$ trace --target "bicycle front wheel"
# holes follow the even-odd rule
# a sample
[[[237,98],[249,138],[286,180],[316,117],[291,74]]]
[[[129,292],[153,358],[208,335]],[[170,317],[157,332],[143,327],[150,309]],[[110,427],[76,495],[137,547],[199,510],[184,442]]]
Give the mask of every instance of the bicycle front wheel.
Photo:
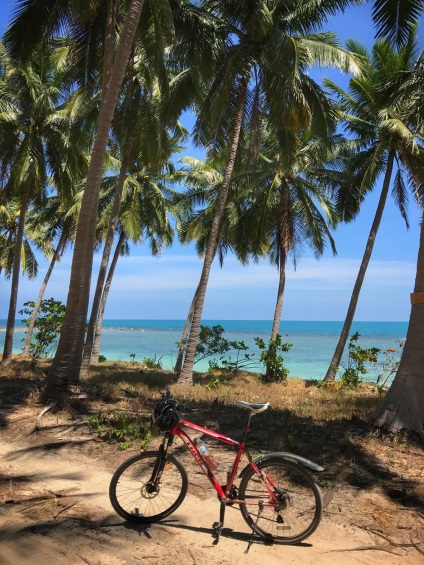
[[[275,457],[256,464],[261,473],[257,475],[252,467],[248,469],[240,484],[239,495],[241,512],[245,520],[252,529],[261,536],[272,542],[278,542],[284,544],[297,544],[312,534],[319,524],[322,514],[322,498],[320,490],[311,474],[299,465],[278,457]],[[263,509],[260,513],[260,501],[263,501]]]
[[[149,523],[161,520],[175,511],[183,501],[187,493],[188,485],[188,479],[186,471],[182,463],[171,454],[167,458],[160,480],[153,484],[152,479],[153,471],[160,455],[159,451],[155,452],[144,452],[133,457],[124,462],[115,472],[111,480],[109,491],[110,501],[115,511],[126,520],[141,523]]]

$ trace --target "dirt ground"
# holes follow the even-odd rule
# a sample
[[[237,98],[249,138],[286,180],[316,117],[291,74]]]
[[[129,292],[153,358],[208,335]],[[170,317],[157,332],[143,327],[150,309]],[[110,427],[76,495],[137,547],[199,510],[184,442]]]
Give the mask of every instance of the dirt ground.
[[[382,467],[382,480],[370,486],[365,471],[358,462],[350,462],[350,472],[355,473],[355,480],[322,480],[325,507],[323,519],[318,529],[308,540],[297,546],[266,545],[257,538],[246,555],[250,532],[239,511],[232,507],[227,510],[225,527],[218,545],[214,544],[212,524],[218,520],[219,504],[207,480],[192,463],[190,454],[182,454],[181,458],[189,472],[190,484],[188,496],[177,511],[162,522],[144,527],[125,523],[111,508],[108,497],[108,486],[113,472],[120,462],[133,454],[131,450],[121,452],[114,446],[105,446],[88,428],[83,417],[68,417],[46,414],[41,421],[41,429],[34,431],[35,419],[41,408],[25,403],[18,410],[2,407],[3,424],[0,428],[0,564],[5,565],[43,565],[48,562],[63,565],[173,564],[258,564],[297,563],[323,565],[330,563],[388,565],[420,564],[424,562],[424,460],[421,448],[397,449],[395,454],[386,452],[387,466],[396,467],[397,482],[385,481]],[[223,462],[231,455],[214,447],[215,458]],[[339,469],[346,464],[339,461]]]

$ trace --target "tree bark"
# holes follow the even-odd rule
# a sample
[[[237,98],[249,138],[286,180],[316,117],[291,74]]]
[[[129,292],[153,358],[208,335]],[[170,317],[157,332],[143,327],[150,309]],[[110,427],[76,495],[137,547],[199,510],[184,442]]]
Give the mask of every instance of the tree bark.
[[[102,88],[102,97],[104,98],[107,93],[107,89],[113,64],[114,45],[115,23],[115,0],[107,0],[106,7],[106,17],[105,40],[103,56],[103,65]]]
[[[286,267],[286,254],[284,250],[284,254],[280,252],[279,273],[279,281],[276,304],[271,335],[271,339],[274,340],[279,332],[281,317],[282,310],[284,298]]]
[[[411,298],[412,304],[407,334],[399,367],[392,384],[388,392],[381,403],[374,418],[376,426],[392,433],[398,433],[404,431],[417,435],[424,439],[424,376],[423,372],[424,362],[424,302],[415,303],[414,294]],[[417,263],[417,270],[414,288],[414,293],[421,293],[421,297],[424,296],[424,218],[422,216],[420,236],[420,242]]]
[[[349,335],[361,289],[372,253],[376,237],[380,224],[386,202],[389,189],[395,155],[395,151],[391,150],[389,154],[381,193],[375,216],[371,228],[362,260],[350,301],[346,317],[333,357],[324,379],[325,382],[333,382],[335,378]]]
[[[125,155],[122,160],[118,181],[114,198],[113,206],[111,214],[111,219],[106,238],[93,301],[89,323],[88,325],[81,370],[86,371],[89,369],[93,346],[100,304],[110,256],[113,243],[114,235],[119,216],[120,205],[128,167],[130,160],[128,155]]]
[[[187,338],[190,332],[193,317],[198,289],[196,289],[188,314],[182,335],[178,350],[178,354],[174,368],[175,373],[179,373],[181,372],[186,346]]]
[[[125,234],[121,231],[118,241],[112,260],[110,268],[106,280],[101,299],[99,307],[99,313],[97,319],[96,329],[94,339],[92,353],[90,361],[90,365],[97,365],[99,360],[100,345],[102,325],[105,308],[112,280],[123,243],[125,239]]]
[[[65,318],[56,354],[47,377],[44,398],[55,398],[66,390],[69,384],[76,384],[79,379],[85,333],[94,249],[94,244],[101,178],[103,173],[103,165],[110,127],[131,49],[143,6],[144,0],[131,0],[109,81],[106,96],[102,97],[97,131],[93,146],[77,228]]]
[[[2,361],[2,365],[8,366],[12,361],[13,342],[15,322],[20,271],[22,246],[25,226],[25,220],[29,202],[30,186],[26,184],[23,187],[17,233],[14,250],[14,254],[11,284],[11,290],[6,330],[3,354]]]
[[[65,223],[57,246],[39,291],[39,293],[33,309],[28,327],[23,351],[21,355],[24,357],[28,357],[33,333],[38,312],[48,283],[54,267],[58,259],[63,252],[69,235],[69,229]]]
[[[234,129],[229,149],[229,154],[215,214],[213,218],[212,225],[207,244],[202,271],[197,291],[196,305],[195,305],[189,340],[188,341],[183,367],[177,383],[191,385],[193,382],[193,366],[199,331],[201,318],[207,285],[211,266],[215,255],[220,224],[224,211],[235,162],[243,119],[248,80],[245,76],[241,83],[236,107],[235,122]]]

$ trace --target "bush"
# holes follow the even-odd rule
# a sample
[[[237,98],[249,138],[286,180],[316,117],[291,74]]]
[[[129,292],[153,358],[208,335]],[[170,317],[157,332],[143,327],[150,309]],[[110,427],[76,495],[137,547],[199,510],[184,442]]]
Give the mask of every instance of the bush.
[[[266,372],[262,376],[262,380],[266,383],[286,381],[289,371],[284,365],[284,358],[280,353],[289,351],[293,344],[289,343],[282,343],[282,336],[279,333],[274,340],[270,339],[267,345],[262,338],[255,338],[255,342],[261,351],[259,358],[262,365],[266,368]]]
[[[360,336],[359,332],[355,332],[349,340],[347,366],[343,367],[344,371],[341,375],[340,382],[342,387],[352,388],[356,388],[361,381],[361,377],[369,372],[365,364],[368,363],[376,363],[378,354],[381,350],[375,347],[366,349],[357,344]]]
[[[65,306],[59,301],[50,298],[42,301],[39,309],[34,328],[33,341],[30,346],[30,355],[32,360],[32,364],[35,365],[36,361],[41,358],[52,356],[56,350],[58,338],[62,328],[65,311]],[[19,311],[20,315],[25,314],[30,317],[22,320],[22,323],[28,327],[35,303],[30,301],[25,303],[23,309]]]

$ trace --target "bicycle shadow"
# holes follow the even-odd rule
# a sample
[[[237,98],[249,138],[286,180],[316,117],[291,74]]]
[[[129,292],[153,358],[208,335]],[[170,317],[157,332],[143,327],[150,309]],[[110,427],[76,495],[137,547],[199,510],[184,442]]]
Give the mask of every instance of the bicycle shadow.
[[[208,535],[213,540],[211,545],[216,545],[219,543],[216,539],[214,525],[209,528],[201,526],[193,526],[185,523],[177,519],[171,519],[167,520],[163,520],[159,523],[149,524],[139,524],[128,522],[124,522],[113,524],[108,523],[108,527],[122,527],[128,530],[144,534],[149,539],[153,538],[148,530],[169,528],[177,530],[191,531],[195,533]],[[248,544],[252,536],[250,532],[241,532],[229,527],[224,527],[221,534],[221,538],[242,542]],[[272,543],[257,536],[253,536],[253,543],[256,545],[270,546],[275,545],[282,545],[277,543]],[[308,548],[312,547],[312,543],[303,542],[295,546]]]

